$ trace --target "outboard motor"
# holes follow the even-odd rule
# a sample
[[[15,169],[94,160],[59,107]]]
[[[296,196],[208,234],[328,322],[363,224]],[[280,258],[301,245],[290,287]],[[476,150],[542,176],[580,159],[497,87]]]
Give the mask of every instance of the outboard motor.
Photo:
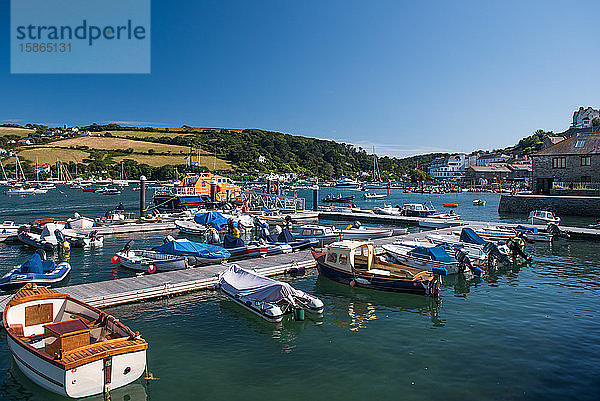
[[[98,234],[97,230],[92,230],[94,231],[91,231],[89,235],[90,239],[94,240],[96,239]]]
[[[352,225],[353,228],[359,229],[361,227],[361,223],[359,221],[355,221]]]
[[[548,233],[554,237],[559,238],[566,238],[566,239],[570,238],[569,234],[567,233],[562,232],[557,224],[553,223],[549,223],[546,229]]]
[[[498,249],[497,245],[491,242],[487,242],[484,246],[483,250],[484,252],[488,257],[489,258],[494,259],[498,261],[503,264],[509,264],[510,262],[508,255],[505,254]]]
[[[531,256],[528,255],[524,252],[523,247],[524,249],[523,243],[521,239],[516,237],[517,238],[512,238],[508,240],[507,245],[511,252],[515,260],[517,256],[521,256],[524,259],[528,261],[531,260]]]
[[[125,253],[128,253],[134,241],[135,240],[129,240],[125,245],[121,251]]]
[[[469,268],[470,271],[475,275],[479,277],[483,276],[483,270],[478,267],[473,266],[471,261],[467,254],[463,251],[459,249],[457,249],[455,255],[457,261],[458,261],[460,268],[461,271],[464,271],[465,267]]]

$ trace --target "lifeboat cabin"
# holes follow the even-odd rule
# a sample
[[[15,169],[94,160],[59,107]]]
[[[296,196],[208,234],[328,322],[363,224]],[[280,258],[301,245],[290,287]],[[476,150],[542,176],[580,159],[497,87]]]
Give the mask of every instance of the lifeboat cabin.
[[[187,174],[172,193],[163,189],[158,190],[154,196],[154,203],[157,208],[164,211],[183,210],[190,208],[217,206],[224,202],[237,202],[242,200],[242,191],[240,187],[234,184],[232,180],[226,177],[209,173],[202,173],[198,174]],[[215,183],[214,194],[211,193],[211,184]]]

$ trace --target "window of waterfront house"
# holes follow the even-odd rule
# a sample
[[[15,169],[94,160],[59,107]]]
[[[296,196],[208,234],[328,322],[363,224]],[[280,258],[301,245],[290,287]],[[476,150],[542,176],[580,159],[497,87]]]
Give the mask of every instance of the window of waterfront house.
[[[565,168],[566,166],[566,158],[564,157],[557,157],[552,159],[552,168]]]
[[[575,143],[575,148],[580,148],[584,146],[585,144],[585,140],[577,140],[576,145]]]
[[[581,166],[590,166],[591,164],[591,156],[582,156],[581,159]]]
[[[335,263],[337,260],[337,254],[332,252],[331,251],[328,255],[327,260],[328,262]]]

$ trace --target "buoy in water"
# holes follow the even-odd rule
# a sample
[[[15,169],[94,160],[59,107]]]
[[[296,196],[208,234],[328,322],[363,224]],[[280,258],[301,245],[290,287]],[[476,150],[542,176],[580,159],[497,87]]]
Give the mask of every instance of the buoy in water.
[[[111,262],[114,264],[118,264],[120,262],[120,258],[116,255],[115,255],[111,258]]]
[[[149,274],[151,274],[156,273],[157,269],[155,265],[153,264],[151,264],[149,265],[147,270]]]
[[[304,321],[305,319],[305,310],[301,308],[295,308],[294,311],[294,317],[296,321]]]

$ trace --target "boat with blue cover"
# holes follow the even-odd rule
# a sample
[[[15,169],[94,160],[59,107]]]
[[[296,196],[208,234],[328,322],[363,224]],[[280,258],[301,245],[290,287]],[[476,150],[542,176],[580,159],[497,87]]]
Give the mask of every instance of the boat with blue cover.
[[[436,270],[437,274],[418,268],[391,263],[380,259],[375,253],[374,242],[345,240],[333,243],[327,247],[325,251],[312,249],[312,254],[316,261],[319,274],[335,281],[355,287],[394,292],[410,293],[435,297],[439,296],[441,280],[440,276],[446,272]]]
[[[130,240],[120,251],[116,253],[116,258],[112,259],[113,263],[118,263],[119,265],[133,270],[145,272],[152,274],[157,272],[179,270],[187,269],[187,261],[185,256],[179,256],[148,250],[131,249],[134,240]]]
[[[386,244],[382,245],[383,250],[386,252],[398,263],[431,271],[434,269],[442,269],[448,274],[455,274],[460,272],[462,268],[456,258],[448,253],[444,247],[440,245],[436,246],[412,246],[398,243]]]
[[[427,234],[426,238],[436,244],[441,245],[447,248],[451,248],[455,250],[459,249],[466,253],[471,260],[484,261],[485,265],[493,264],[497,262],[504,264],[509,264],[513,259],[511,251],[505,243],[495,243],[487,240],[478,235],[472,228],[464,228],[460,231],[460,235],[455,235],[455,233],[447,234]]]
[[[28,261],[23,264],[13,268],[0,279],[0,290],[7,291],[17,289],[23,287],[26,283],[31,283],[42,286],[48,286],[55,285],[65,280],[71,271],[71,267],[69,263],[64,261],[57,264],[52,260],[43,260],[41,252],[32,255]]]
[[[231,257],[231,253],[227,250],[220,246],[195,242],[185,239],[173,239],[172,237],[168,236],[163,244],[152,249],[154,251],[167,254],[181,256],[185,256],[189,265],[202,265],[218,263]]]

